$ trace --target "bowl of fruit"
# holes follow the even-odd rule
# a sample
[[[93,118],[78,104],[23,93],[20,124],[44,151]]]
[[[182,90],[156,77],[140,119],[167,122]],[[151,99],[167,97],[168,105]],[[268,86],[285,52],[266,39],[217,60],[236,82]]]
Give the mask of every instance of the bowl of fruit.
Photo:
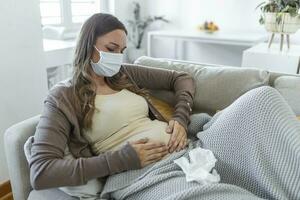
[[[210,21],[211,22],[205,21],[204,24],[200,25],[198,28],[198,29],[207,33],[213,33],[219,30],[219,28],[214,22]]]

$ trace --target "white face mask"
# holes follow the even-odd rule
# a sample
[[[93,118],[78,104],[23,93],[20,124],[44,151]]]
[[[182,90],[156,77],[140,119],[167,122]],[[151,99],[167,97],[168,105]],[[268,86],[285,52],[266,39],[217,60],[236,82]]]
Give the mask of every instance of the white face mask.
[[[91,59],[91,65],[93,69],[94,72],[99,75],[107,77],[111,77],[119,72],[121,65],[123,61],[123,54],[121,53],[112,53],[101,51],[100,51],[94,46],[95,48],[99,53],[100,58],[98,62],[96,63],[94,63]]]

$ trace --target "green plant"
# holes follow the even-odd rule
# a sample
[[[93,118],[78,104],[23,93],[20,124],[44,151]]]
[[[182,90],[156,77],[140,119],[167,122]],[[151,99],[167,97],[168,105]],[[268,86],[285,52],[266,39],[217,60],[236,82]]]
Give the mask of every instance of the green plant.
[[[129,35],[129,39],[134,45],[137,49],[141,48],[141,45],[143,37],[145,33],[146,28],[152,23],[156,21],[162,21],[168,23],[169,21],[162,16],[158,16],[150,17],[150,16],[144,19],[141,18],[140,11],[140,4],[137,2],[133,2],[134,8],[134,19],[132,20],[128,20],[128,24],[131,30],[130,29]]]
[[[256,9],[259,8],[262,12],[262,14],[259,21],[262,25],[263,24],[265,23],[265,19],[263,14],[268,12],[275,13],[276,13],[276,21],[278,24],[282,21],[282,17],[284,13],[288,13],[293,17],[297,17],[297,15],[300,19],[300,12],[299,14],[300,6],[300,0],[270,0],[260,3],[256,8]]]

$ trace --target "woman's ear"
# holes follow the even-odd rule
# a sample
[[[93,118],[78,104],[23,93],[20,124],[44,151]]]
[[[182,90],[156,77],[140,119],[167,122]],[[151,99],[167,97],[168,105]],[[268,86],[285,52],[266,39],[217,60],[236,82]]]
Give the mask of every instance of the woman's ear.
[[[98,51],[94,48],[93,47],[92,56],[92,60],[95,64],[96,63],[100,60],[100,55]]]

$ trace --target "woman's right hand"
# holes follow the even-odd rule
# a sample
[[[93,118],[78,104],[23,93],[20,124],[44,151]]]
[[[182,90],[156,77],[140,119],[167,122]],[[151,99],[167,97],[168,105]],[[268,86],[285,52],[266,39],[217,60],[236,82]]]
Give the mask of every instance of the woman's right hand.
[[[157,142],[151,141],[147,138],[144,138],[137,141],[131,142],[130,141],[130,145],[134,148],[137,153],[141,163],[141,166],[144,167],[152,163],[156,162],[160,160],[166,155],[169,154],[167,145],[161,142]]]

